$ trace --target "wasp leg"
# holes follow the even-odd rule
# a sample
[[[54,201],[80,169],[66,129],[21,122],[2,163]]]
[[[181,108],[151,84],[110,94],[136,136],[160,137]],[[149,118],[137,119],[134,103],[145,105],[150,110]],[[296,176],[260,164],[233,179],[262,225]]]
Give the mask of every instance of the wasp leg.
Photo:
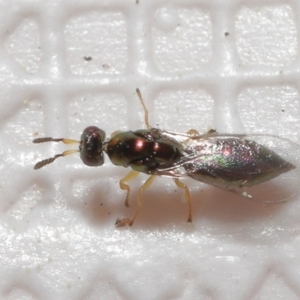
[[[200,135],[198,131],[194,129],[189,129],[191,130],[188,130],[187,134],[191,136],[199,136]]]
[[[194,129],[189,129],[191,130],[187,131],[187,134],[191,136],[191,137],[200,136],[199,132],[198,131]],[[218,134],[217,133],[217,131],[215,129],[211,129],[207,131],[204,135]]]
[[[137,196],[137,202],[138,206],[135,213],[133,218],[131,219],[127,218],[121,219],[117,219],[115,225],[117,227],[122,227],[126,225],[132,226],[136,218],[137,217],[142,206],[142,201],[143,201],[142,197],[142,193],[152,184],[156,176],[154,175],[153,175],[149,177],[143,185],[139,188]]]
[[[188,208],[189,210],[188,214],[188,218],[187,222],[192,222],[192,209],[191,196],[187,185],[180,181],[176,178],[177,179],[174,179],[175,184],[180,188],[184,189],[185,193],[185,198],[188,204]]]
[[[198,131],[194,129],[189,129],[191,130],[187,131],[187,135],[190,137],[188,138],[183,142],[186,144],[188,144],[190,140],[194,137],[199,136],[199,132]]]
[[[212,129],[208,130],[209,131],[205,134],[215,134],[213,133],[217,134],[217,131],[215,129]]]
[[[138,176],[139,174],[139,172],[134,170],[131,170],[125,177],[120,180],[119,184],[121,189],[126,191],[127,192],[125,202],[125,206],[128,207],[129,207],[129,202],[130,186],[127,184],[126,183],[132,180]]]

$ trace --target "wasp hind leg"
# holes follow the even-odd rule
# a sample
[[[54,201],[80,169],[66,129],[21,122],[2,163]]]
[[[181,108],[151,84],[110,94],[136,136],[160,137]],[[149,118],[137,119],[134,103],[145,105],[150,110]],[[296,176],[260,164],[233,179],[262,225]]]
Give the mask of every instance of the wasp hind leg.
[[[187,131],[187,134],[191,136],[199,136],[200,135],[198,131],[194,129],[191,129]]]
[[[195,137],[200,136],[199,132],[198,131],[194,129],[191,129],[187,131],[187,133],[191,138]],[[205,133],[201,135],[206,135],[217,134],[217,131],[214,129],[210,129]]]
[[[117,219],[115,225],[117,227],[122,227],[126,225],[132,226],[135,220],[139,213],[142,206],[143,199],[142,198],[142,194],[153,182],[156,176],[154,175],[152,175],[145,181],[143,185],[139,188],[137,196],[137,203],[138,205],[135,213],[133,218],[132,219],[126,218],[121,219]],[[130,174],[129,172],[128,176]]]
[[[194,129],[189,129],[191,130],[188,130],[186,134],[188,135],[188,138],[183,142],[187,145],[190,141],[191,140],[196,137],[199,136],[199,132],[198,131]]]
[[[128,207],[129,207],[129,202],[130,186],[126,183],[132,180],[138,176],[140,172],[133,170],[131,170],[125,177],[120,180],[119,184],[121,189],[126,191],[127,192],[125,202],[125,206]]]
[[[184,189],[185,193],[185,198],[187,202],[188,206],[188,217],[187,222],[191,223],[192,221],[192,202],[190,192],[187,185],[182,182],[178,179],[174,179],[175,184],[180,188]]]

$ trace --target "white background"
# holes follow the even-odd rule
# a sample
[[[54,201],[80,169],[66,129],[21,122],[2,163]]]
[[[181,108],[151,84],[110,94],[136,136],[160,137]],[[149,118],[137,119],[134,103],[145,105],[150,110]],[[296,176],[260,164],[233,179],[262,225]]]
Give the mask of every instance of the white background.
[[[143,111],[134,90],[139,86],[150,113],[150,123],[160,128],[183,132],[193,127],[202,133],[213,127],[220,132],[277,134],[299,143],[300,116],[299,105],[299,24],[300,4],[298,0],[283,1],[273,0],[231,0],[157,1],[153,0],[67,1],[0,1],[0,142],[0,300],[56,299],[258,299],[300,299],[300,217],[300,202],[296,200],[279,204],[265,205],[247,201],[230,193],[190,180],[185,181],[190,187],[193,200],[193,224],[187,224],[187,206],[182,199],[183,193],[167,178],[158,179],[145,193],[143,209],[132,228],[115,229],[114,224],[117,217],[132,217],[136,206],[135,197],[137,189],[147,177],[142,175],[132,183],[131,208],[124,207],[125,192],[119,189],[119,181],[129,170],[113,166],[106,157],[106,164],[98,169],[84,166],[77,155],[66,157],[38,171],[33,170],[34,163],[67,149],[62,145],[32,143],[33,138],[46,136],[78,138],[87,125],[98,125],[110,135],[113,131],[144,128]]]

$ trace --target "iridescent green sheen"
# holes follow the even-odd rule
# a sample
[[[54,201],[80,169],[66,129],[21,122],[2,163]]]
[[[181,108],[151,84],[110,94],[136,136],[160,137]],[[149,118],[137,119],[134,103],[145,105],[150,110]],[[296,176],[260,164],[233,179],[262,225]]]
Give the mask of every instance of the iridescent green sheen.
[[[197,158],[186,163],[184,167],[187,172],[188,176],[200,181],[211,183],[215,180],[227,182],[238,187],[245,186],[252,186],[266,181],[276,177],[283,173],[295,168],[292,164],[286,161],[273,151],[264,146],[253,141],[240,138],[215,138],[214,137],[200,141],[194,146],[186,150],[190,155],[193,153],[197,154]]]

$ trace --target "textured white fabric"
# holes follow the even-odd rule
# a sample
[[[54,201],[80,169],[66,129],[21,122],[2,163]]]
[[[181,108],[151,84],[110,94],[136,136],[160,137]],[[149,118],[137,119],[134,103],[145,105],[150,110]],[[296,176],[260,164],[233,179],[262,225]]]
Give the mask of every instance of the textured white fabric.
[[[83,165],[77,155],[62,158],[40,170],[33,170],[34,163],[69,148],[58,144],[32,144],[35,137],[51,136],[78,139],[85,126],[96,125],[106,131],[108,136],[114,131],[145,128],[142,109],[134,90],[139,87],[150,113],[150,123],[155,127],[182,132],[194,128],[203,133],[213,127],[220,132],[277,134],[299,143],[300,122],[299,89],[299,26],[300,2],[296,0],[285,1],[269,0],[201,0],[197,1],[119,0],[100,1],[14,0],[0,2],[0,102],[0,158],[0,299],[10,300],[123,299],[299,299],[300,247],[300,201],[264,205],[244,200],[230,193],[190,180],[185,181],[190,187],[193,200],[193,224],[187,224],[187,205],[182,200],[183,192],[168,178],[158,179],[144,194],[143,208],[132,228],[116,229],[113,224],[118,217],[132,217],[136,207],[135,197],[138,188],[147,177],[142,175],[132,183],[131,208],[124,207],[125,192],[119,189],[119,181],[129,170],[113,166],[107,158],[104,167],[90,168]]]

